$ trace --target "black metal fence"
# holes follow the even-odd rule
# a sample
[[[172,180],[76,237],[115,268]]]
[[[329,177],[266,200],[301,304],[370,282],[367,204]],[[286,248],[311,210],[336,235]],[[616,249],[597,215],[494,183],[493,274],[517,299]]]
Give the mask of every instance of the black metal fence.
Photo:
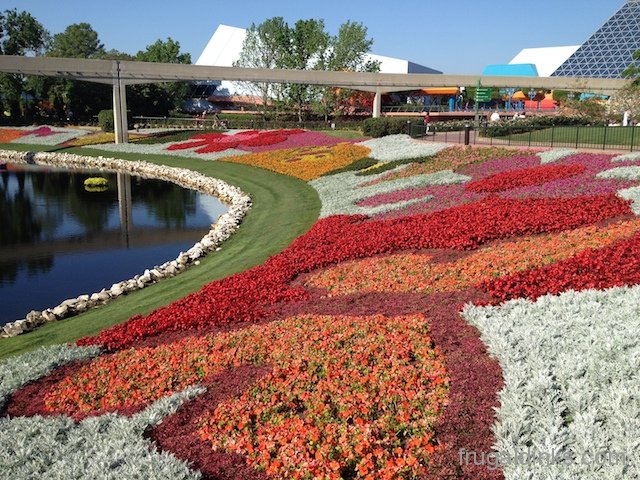
[[[467,136],[464,131],[439,131],[437,123],[432,123],[427,133],[425,125],[412,123],[408,127],[408,133],[414,137],[421,137],[426,141],[480,145],[513,146],[562,148],[640,151],[640,126],[561,126],[523,132],[512,132],[507,128],[505,134],[498,136],[485,136],[482,126],[477,130],[471,129]]]

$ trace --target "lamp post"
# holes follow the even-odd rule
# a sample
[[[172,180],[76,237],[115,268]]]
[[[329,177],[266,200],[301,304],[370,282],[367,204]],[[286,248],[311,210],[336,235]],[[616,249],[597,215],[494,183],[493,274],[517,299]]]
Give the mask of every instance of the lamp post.
[[[507,101],[507,108],[505,109],[510,110],[511,108],[511,99],[515,92],[515,89],[511,87],[510,87],[506,89],[506,90],[508,98]]]
[[[528,94],[531,104],[533,101],[533,100],[536,95],[536,91],[532,88],[530,88],[528,92]]]

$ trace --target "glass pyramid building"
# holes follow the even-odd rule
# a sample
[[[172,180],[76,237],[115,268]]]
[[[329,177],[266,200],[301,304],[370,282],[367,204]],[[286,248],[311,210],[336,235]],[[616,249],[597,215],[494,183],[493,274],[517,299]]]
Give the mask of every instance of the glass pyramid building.
[[[551,76],[569,76],[609,78],[622,78],[622,72],[633,62],[632,55],[635,51],[640,49],[640,0],[628,0],[625,4],[562,64],[555,71]]]

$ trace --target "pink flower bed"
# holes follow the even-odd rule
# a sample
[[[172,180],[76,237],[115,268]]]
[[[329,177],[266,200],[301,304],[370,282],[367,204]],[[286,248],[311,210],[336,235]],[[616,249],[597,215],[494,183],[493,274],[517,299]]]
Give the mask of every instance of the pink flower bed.
[[[266,131],[252,130],[243,131],[230,135],[219,133],[210,133],[196,134],[188,141],[171,145],[166,149],[171,151],[189,149],[194,149],[198,153],[205,153],[220,152],[231,148],[253,152],[260,152],[311,146],[333,146],[340,143],[361,141],[328,136],[322,133],[295,129],[283,130]]]
[[[562,178],[546,182],[540,185],[521,186],[497,193],[504,198],[529,198],[574,197],[585,195],[598,195],[614,193],[621,189],[630,187],[637,182],[612,179],[604,179],[596,178],[596,174],[611,167],[610,159],[613,155],[597,154],[579,154],[555,162],[553,166],[564,167],[577,163],[585,168],[582,172],[567,178]],[[358,203],[358,205],[370,207],[418,198],[431,195],[435,198],[429,201],[412,205],[401,211],[392,211],[377,218],[387,218],[433,212],[456,206],[481,200],[491,193],[471,191],[463,184],[450,185],[408,189],[370,197]],[[504,171],[514,175],[517,171],[539,167],[539,159],[535,157],[517,157],[492,160],[482,164],[465,167],[456,172],[467,175],[475,179],[483,179]]]
[[[40,137],[44,137],[54,135],[60,133],[53,130],[50,127],[46,126],[42,126],[27,132],[26,135],[32,135]]]
[[[327,146],[333,146],[342,143],[354,143],[362,141],[362,139],[349,139],[330,136],[320,132],[310,131],[302,131],[294,135],[289,135],[286,139],[274,146],[268,145],[253,145],[245,143],[238,145],[238,149],[247,151],[256,152],[270,151],[276,149],[284,149],[304,147]]]
[[[227,135],[220,133],[209,133],[197,134],[192,137],[190,141],[170,145],[167,149],[171,151],[195,148],[197,153],[207,153],[218,152],[244,145],[249,147],[254,146],[268,146],[282,143],[290,136],[302,133],[303,130],[295,129],[293,130],[282,130],[266,131],[250,130],[241,132],[231,135]]]

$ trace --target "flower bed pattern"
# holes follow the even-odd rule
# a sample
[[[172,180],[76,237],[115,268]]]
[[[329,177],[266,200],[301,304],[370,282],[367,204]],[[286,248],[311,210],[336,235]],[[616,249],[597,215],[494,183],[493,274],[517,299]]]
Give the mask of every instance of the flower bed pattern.
[[[498,147],[480,148],[453,146],[439,151],[434,155],[422,163],[413,163],[404,168],[391,172],[386,173],[374,180],[362,183],[361,186],[365,187],[400,178],[435,173],[444,170],[456,170],[468,165],[479,163],[498,158],[510,158],[516,156],[523,156],[526,152]]]
[[[307,281],[308,285],[327,289],[333,295],[344,295],[360,292],[374,291],[387,292],[446,291],[462,289],[520,271],[533,269],[557,262],[588,249],[600,248],[611,244],[620,239],[631,237],[640,229],[640,220],[633,220],[627,222],[615,223],[602,228],[588,226],[569,231],[542,236],[527,237],[486,247],[456,262],[434,264],[430,255],[420,254],[398,254],[386,257],[369,258],[336,266],[313,276]]]
[[[9,396],[1,426],[21,438],[30,433],[37,417],[22,420],[21,415],[45,414],[47,429],[57,413],[84,418],[78,425],[101,421],[109,432],[144,414],[188,386],[201,384],[210,390],[184,392],[190,400],[148,433],[159,449],[190,465],[206,478],[366,478],[500,480],[559,478],[625,478],[638,476],[639,461],[627,456],[626,465],[577,464],[575,454],[635,448],[638,380],[637,287],[593,292],[584,289],[640,284],[640,221],[631,217],[640,202],[634,170],[615,171],[615,178],[598,178],[598,174],[612,168],[612,156],[565,152],[492,159],[468,154],[440,152],[457,171],[428,172],[427,163],[405,166],[371,177],[348,172],[316,179],[312,182],[335,211],[381,213],[389,206],[394,219],[372,219],[357,215],[334,215],[323,219],[265,264],[210,284],[178,302],[81,340],[78,344],[100,346],[115,353],[61,369],[16,391],[22,381],[5,386],[0,375],[0,391]],[[531,445],[544,454],[547,447],[575,457],[562,465],[477,464],[463,453],[510,455]],[[139,430],[124,429],[118,449],[148,452]],[[494,176],[492,192],[469,192],[465,184]],[[98,450],[103,465],[120,465],[115,449]],[[390,151],[405,139],[376,139],[375,148]],[[522,184],[523,174],[537,174],[541,185]],[[165,463],[174,476],[183,474],[181,463]],[[136,457],[139,472],[147,472],[145,455]],[[92,429],[75,438],[85,442],[97,436]],[[394,201],[415,201],[402,212]],[[633,165],[630,157],[615,162],[622,167]],[[495,357],[488,357],[479,332]],[[424,208],[430,213],[401,215]],[[348,198],[341,205],[330,196]]]
[[[517,188],[537,186],[553,181],[572,177],[583,173],[586,169],[585,165],[577,164],[569,165],[556,165],[535,167],[526,169],[512,171],[496,174],[489,177],[477,180],[466,185],[466,189],[479,193],[490,192],[501,192]]]
[[[305,180],[311,180],[331,171],[348,165],[359,159],[366,157],[369,153],[369,148],[349,143],[340,143],[334,146],[320,147],[303,147],[290,149],[260,152],[246,155],[221,158],[223,161],[246,164],[289,175]]]
[[[135,316],[128,321],[105,330],[97,336],[82,339],[77,343],[81,345],[99,344],[110,350],[126,348],[147,337],[170,331],[200,328],[241,321],[255,321],[268,316],[275,304],[303,299],[307,295],[304,289],[288,285],[299,274],[340,262],[382,253],[412,249],[441,248],[472,249],[489,241],[510,236],[565,230],[631,213],[627,202],[613,195],[570,199],[507,200],[496,197],[429,215],[409,217],[390,221],[367,222],[361,217],[335,216],[320,221],[306,234],[300,237],[281,253],[269,259],[265,264],[207,285],[199,292],[189,295],[169,306],[158,309],[145,317]]]
[[[43,126],[38,127],[19,127],[11,129],[0,128],[0,142],[51,145],[56,145],[90,133],[86,130],[57,127]]]
[[[525,186],[499,192],[500,196],[506,198],[533,198],[572,197],[611,193],[633,186],[635,181],[624,178],[602,178],[599,173],[611,167],[611,155],[582,154],[568,157],[555,163],[554,166],[564,166],[579,164],[585,167],[582,173],[567,178],[554,180],[538,185]],[[477,193],[461,185],[454,185],[417,187],[369,197],[357,204],[362,207],[371,207],[398,202],[407,202],[428,196],[433,198],[428,202],[415,202],[402,212],[393,211],[380,215],[380,218],[393,218],[398,216],[432,212],[479,200],[494,193]],[[461,168],[457,173],[472,177],[472,179],[480,179],[503,173],[539,167],[539,159],[535,156],[491,160],[480,164]]]
[[[433,346],[423,317],[313,317],[305,316],[226,334],[187,339],[177,343],[151,349],[129,350],[97,360],[60,384],[45,400],[49,412],[72,415],[89,411],[128,407],[171,394],[231,366],[266,363],[273,365],[273,370],[240,398],[220,404],[201,429],[200,435],[217,449],[224,449],[248,456],[251,462],[280,477],[299,477],[306,472],[316,476],[334,477],[337,471],[393,477],[417,472],[428,463],[430,455],[439,448],[433,434],[433,425],[445,407],[448,382],[440,354]]]
[[[303,133],[305,131],[297,129],[298,130],[278,130],[268,131],[248,130],[229,135],[221,133],[206,133],[193,135],[190,140],[183,142],[173,144],[167,147],[169,151],[189,149],[195,149],[195,153],[207,153],[224,151],[231,148],[269,146],[282,143],[291,136]]]

